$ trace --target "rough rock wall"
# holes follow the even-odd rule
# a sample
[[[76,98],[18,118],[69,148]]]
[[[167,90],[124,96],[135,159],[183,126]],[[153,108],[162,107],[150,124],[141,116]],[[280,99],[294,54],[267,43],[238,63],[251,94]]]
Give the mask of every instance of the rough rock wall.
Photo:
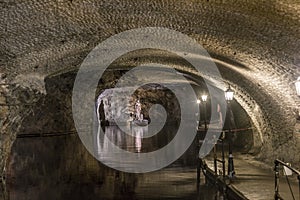
[[[18,85],[10,84],[6,83],[3,78],[0,87],[0,123],[0,167],[0,185],[5,184],[5,173],[7,169],[7,162],[11,151],[11,147],[21,126],[23,120],[31,113],[34,106],[37,101],[41,98],[42,94],[35,90],[31,90],[30,88],[25,88]],[[4,197],[4,193],[1,189],[3,188],[0,187],[0,192],[1,192],[0,199]]]
[[[72,104],[71,99],[73,84],[76,72],[66,74],[62,74],[61,76],[48,77],[45,81],[45,86],[46,94],[41,97],[36,103],[30,115],[25,118],[21,125],[20,134],[41,134],[41,135],[49,133],[65,133],[75,131],[74,123],[72,116]]]
[[[141,114],[143,114],[143,118],[149,120],[149,110],[154,104],[158,104],[162,105],[165,109],[168,115],[167,120],[169,122],[180,122],[180,107],[178,102],[175,96],[171,91],[166,88],[156,85],[146,85],[139,88],[129,97],[128,94],[129,89],[123,88],[119,88],[107,89],[100,94],[98,101],[104,101],[105,119],[112,123],[116,121],[126,122],[131,119],[130,115],[135,115],[135,103],[140,99],[141,107]],[[116,101],[128,102],[128,104],[123,108],[112,105],[112,95],[118,95],[121,97]],[[153,113],[152,117],[158,119],[161,113]]]

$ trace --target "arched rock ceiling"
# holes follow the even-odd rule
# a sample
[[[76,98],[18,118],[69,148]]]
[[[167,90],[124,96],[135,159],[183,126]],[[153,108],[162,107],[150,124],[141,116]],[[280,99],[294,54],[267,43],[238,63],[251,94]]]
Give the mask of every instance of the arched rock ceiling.
[[[141,27],[165,27],[179,31],[192,37],[207,49],[217,63],[225,81],[232,84],[237,94],[237,99],[249,113],[269,120],[274,125],[273,130],[283,128],[276,123],[291,123],[292,111],[300,101],[296,98],[293,83],[299,73],[300,21],[300,2],[296,0],[273,0],[267,1],[257,0],[247,1],[225,0],[151,0],[147,1],[133,0],[106,0],[102,1],[84,0],[36,1],[30,0],[25,2],[4,0],[0,2],[1,9],[0,40],[1,73],[6,75],[7,79],[24,85],[30,85],[42,90],[43,81],[45,76],[63,70],[78,68],[87,54],[100,42],[113,35],[129,29]],[[284,118],[277,122],[273,115]],[[287,126],[285,131],[291,131],[291,127]],[[257,124],[264,123],[256,120]],[[260,112],[256,113],[257,108]]]

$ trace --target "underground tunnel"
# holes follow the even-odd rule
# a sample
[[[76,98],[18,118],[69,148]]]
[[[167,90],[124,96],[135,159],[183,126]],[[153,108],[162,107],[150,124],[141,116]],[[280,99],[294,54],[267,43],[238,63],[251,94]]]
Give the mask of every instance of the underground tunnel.
[[[219,159],[221,155],[222,144],[225,149],[226,172],[230,145],[232,149],[236,176],[233,180],[227,177],[248,199],[266,199],[265,195],[274,198],[274,160],[279,159],[300,171],[300,144],[299,97],[296,90],[295,83],[300,75],[300,33],[300,4],[297,0],[251,1],[192,0],[186,1],[139,1],[135,0],[101,1],[86,0],[82,1],[46,1],[40,2],[30,2],[6,1],[0,2],[2,13],[0,48],[0,168],[1,186],[0,199],[189,199],[221,199],[223,194],[213,187],[201,184],[202,193],[196,190],[196,174],[198,149],[205,146],[207,128],[219,133],[216,149]],[[92,94],[94,116],[89,117],[99,133],[100,128],[105,134],[91,137],[91,147],[87,148],[82,141],[82,134],[91,134],[79,129],[74,118],[73,97],[75,83],[81,67],[94,48],[109,38],[127,31],[146,27],[160,27],[179,32],[203,47],[210,57],[200,58],[200,63],[213,62],[221,76],[217,77],[196,69],[185,57],[165,49],[143,48],[129,52],[115,59],[98,79],[96,87]],[[193,123],[187,126],[195,132],[188,148],[165,168],[146,173],[130,173],[114,169],[110,165],[100,162],[98,158],[110,142],[118,146],[125,151],[140,155],[158,150],[172,143],[182,123],[183,106],[172,87],[186,92],[185,104],[196,109],[187,112]],[[262,185],[270,185],[264,194],[251,189],[252,183],[243,180],[255,175],[242,176],[251,172],[251,167],[262,169],[268,176],[260,175]],[[141,104],[142,118],[150,125],[136,128],[129,124],[131,135],[126,134],[115,122],[135,121],[137,99]],[[230,87],[235,94],[230,106],[216,95],[210,93],[210,89],[223,94]],[[126,95],[131,83],[142,82],[153,76],[163,84],[149,83],[139,86],[130,96]],[[104,102],[105,126],[97,126],[100,119],[99,108],[101,100]],[[114,94],[122,97],[118,103],[127,102],[126,109],[114,106],[112,101]],[[157,134],[146,137],[151,131],[150,124],[161,123]],[[214,158],[214,149],[210,147],[207,157],[208,167]],[[176,46],[177,36],[169,35],[167,45]],[[281,187],[287,200],[291,198],[287,183]],[[151,72],[142,71],[131,72],[144,66],[151,66]],[[297,187],[297,175],[293,174],[292,185]],[[218,164],[217,177],[224,174]],[[240,164],[244,160],[250,163],[246,168]],[[205,103],[201,98],[202,94],[209,95]],[[125,47],[130,44],[123,40],[120,46]],[[188,97],[192,92],[196,97],[190,101]],[[150,31],[148,37],[159,35]],[[128,74],[127,81],[121,78]],[[142,41],[136,42],[146,43],[147,37]],[[178,143],[175,151],[182,146]],[[185,89],[187,84],[192,90]],[[120,118],[121,113],[126,117]],[[160,45],[165,43],[156,41]],[[254,184],[253,188],[260,188]]]

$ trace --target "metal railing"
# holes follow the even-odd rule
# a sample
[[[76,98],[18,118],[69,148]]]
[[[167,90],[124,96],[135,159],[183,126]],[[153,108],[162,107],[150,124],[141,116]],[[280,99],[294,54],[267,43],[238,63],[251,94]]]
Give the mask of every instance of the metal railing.
[[[225,166],[225,161],[224,146],[224,140],[222,139],[217,140],[220,141],[221,141],[222,147],[222,159],[218,159],[217,154],[217,142],[214,146],[214,167],[215,175],[218,175],[218,162],[222,164],[222,174],[224,179],[226,175]]]
[[[208,166],[204,160],[198,157],[199,171],[200,172],[202,168],[202,172],[205,178],[205,184],[212,184],[217,188],[221,195],[221,198],[224,199],[244,200],[248,200],[249,199],[245,196],[232,185],[230,184],[226,181],[228,179],[219,176],[215,174],[215,172],[211,169]],[[199,183],[197,183],[197,187],[199,190]],[[200,179],[200,175],[199,173],[199,177]]]
[[[275,200],[279,200],[284,199],[280,196],[279,191],[279,187],[280,169],[280,165],[281,165],[287,168],[297,175],[297,177],[299,185],[299,200],[300,200],[300,172],[294,168],[289,165],[289,164],[282,161],[278,159],[277,159],[274,161],[275,165],[274,169],[275,173],[275,197],[274,195]],[[294,200],[295,200],[295,196],[294,195],[288,179],[287,179],[292,196]],[[287,175],[286,176],[287,178]]]

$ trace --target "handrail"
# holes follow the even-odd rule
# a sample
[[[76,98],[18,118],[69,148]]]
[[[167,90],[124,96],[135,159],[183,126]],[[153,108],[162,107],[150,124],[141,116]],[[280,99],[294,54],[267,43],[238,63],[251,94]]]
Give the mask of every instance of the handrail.
[[[221,139],[220,141],[222,142],[222,159],[218,159],[217,156],[217,150],[216,148],[217,142],[214,146],[214,163],[215,175],[218,175],[218,169],[217,162],[223,163],[222,164],[222,175],[224,179],[225,177],[226,172],[225,169],[225,164],[226,162],[224,156],[224,140]]]
[[[199,165],[202,170],[203,175],[204,173],[205,178],[205,182],[208,183],[214,184],[217,188],[222,194],[225,199],[245,200],[248,200],[248,198],[246,197],[238,190],[232,185],[227,183],[226,180],[227,179],[219,178],[221,177],[215,175],[213,170],[209,168],[204,159],[198,158],[199,162]]]
[[[274,162],[275,166],[274,168],[275,174],[275,194],[274,196],[275,200],[277,200],[282,199],[282,198],[279,193],[279,166],[280,164],[289,169],[296,174],[297,174],[297,176],[299,184],[299,200],[300,200],[300,172],[286,163],[278,159],[277,158]],[[292,194],[293,196],[293,193]],[[293,197],[294,199],[294,196]]]
[[[275,160],[275,165],[279,163],[280,164],[286,167],[295,173],[299,176],[300,175],[300,171],[297,170],[286,163],[278,159]]]
[[[225,165],[225,162],[227,161],[219,159],[216,158],[215,161],[221,163],[223,165]],[[218,170],[217,165],[215,165],[215,170],[216,168],[215,173],[217,176],[217,168]],[[225,176],[225,172],[224,169],[222,173],[223,175],[224,176]]]

